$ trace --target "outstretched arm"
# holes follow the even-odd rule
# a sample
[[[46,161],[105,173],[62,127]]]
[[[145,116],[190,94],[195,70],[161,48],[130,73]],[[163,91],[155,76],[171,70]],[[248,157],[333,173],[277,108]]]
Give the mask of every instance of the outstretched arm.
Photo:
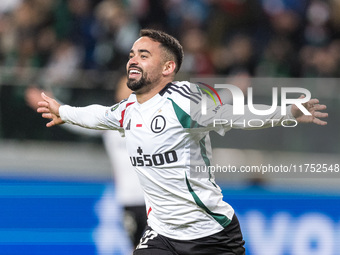
[[[292,114],[299,123],[313,123],[319,125],[327,125],[327,121],[320,120],[320,118],[324,118],[328,117],[328,113],[320,112],[327,108],[326,105],[319,104],[319,100],[317,99],[312,99],[302,105],[311,113],[311,115],[307,115],[303,114],[299,108],[296,105],[292,105],[291,112]]]
[[[41,94],[43,101],[38,102],[39,109],[38,107],[37,112],[42,113],[42,117],[44,118],[51,119],[51,121],[46,124],[47,127],[51,127],[55,125],[63,124],[64,122],[61,118],[59,114],[59,112],[60,104],[54,99],[47,96],[43,93],[41,93]]]
[[[43,117],[51,120],[45,125],[48,127],[65,123],[68,123],[91,129],[105,130],[110,129],[119,130],[123,130],[121,126],[121,112],[118,110],[111,110],[116,106],[121,106],[121,103],[111,107],[108,107],[95,104],[83,107],[73,107],[66,105],[61,105],[54,99],[50,97],[46,96],[43,92],[41,95],[44,100],[37,103],[39,107],[37,110],[40,114],[41,112]],[[122,108],[126,107],[123,103]]]

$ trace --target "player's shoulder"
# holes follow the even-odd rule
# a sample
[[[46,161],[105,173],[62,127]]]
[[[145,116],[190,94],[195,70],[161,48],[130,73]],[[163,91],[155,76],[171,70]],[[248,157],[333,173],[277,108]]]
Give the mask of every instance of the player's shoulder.
[[[111,112],[118,111],[123,111],[128,107],[136,102],[136,96],[133,92],[128,98],[124,99],[110,107],[111,111]]]
[[[162,90],[159,94],[162,96],[172,100],[175,102],[192,102],[197,104],[201,101],[202,97],[202,94],[197,84],[191,83],[187,81],[173,81],[175,82],[168,83]]]

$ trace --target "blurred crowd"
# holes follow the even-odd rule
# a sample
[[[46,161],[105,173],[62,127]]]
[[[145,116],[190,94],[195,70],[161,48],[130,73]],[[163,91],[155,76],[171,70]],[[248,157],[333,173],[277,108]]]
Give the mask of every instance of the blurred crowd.
[[[0,67],[45,67],[50,70],[45,75],[50,80],[61,78],[61,74],[67,77],[76,69],[117,70],[124,67],[131,45],[138,36],[139,29],[148,27],[161,29],[176,36],[184,46],[186,56],[182,71],[194,74],[221,74],[226,75],[244,71],[252,76],[319,77],[335,77],[339,76],[340,48],[340,2],[336,0],[2,0],[0,4]]]
[[[6,115],[5,111],[22,104],[24,89],[15,91],[11,88],[4,89],[14,82],[18,85],[42,84],[46,86],[58,82],[69,81],[78,70],[97,71],[124,71],[129,51],[141,28],[154,28],[163,30],[177,37],[184,47],[185,57],[181,72],[193,75],[227,75],[244,74],[253,77],[340,77],[340,1],[336,0],[0,0],[0,90],[2,118]],[[100,89],[101,76],[96,75],[93,80]],[[33,75],[27,77],[27,70],[39,70]],[[9,107],[7,103],[9,99],[16,105]],[[23,77],[19,83],[17,77]]]

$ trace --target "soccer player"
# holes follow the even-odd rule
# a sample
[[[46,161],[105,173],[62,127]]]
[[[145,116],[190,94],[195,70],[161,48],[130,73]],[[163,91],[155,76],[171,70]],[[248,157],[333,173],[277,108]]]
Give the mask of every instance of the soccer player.
[[[198,87],[188,82],[174,82],[175,73],[179,70],[183,57],[182,47],[176,39],[162,31],[141,29],[140,37],[132,46],[126,68],[128,77],[127,86],[135,92],[127,99],[111,107],[96,105],[79,108],[61,104],[42,93],[43,101],[39,102],[38,112],[45,118],[51,119],[45,126],[51,127],[65,122],[93,129],[115,129],[125,136],[127,148],[131,163],[136,169],[145,196],[148,219],[148,226],[141,241],[134,252],[135,255],[206,254],[245,254],[244,243],[238,220],[231,205],[223,201],[220,188],[215,182],[212,174],[208,172],[197,175],[194,171],[195,166],[208,166],[212,160],[209,132],[214,131],[222,135],[232,127],[228,125],[213,125],[214,119],[233,119],[236,128],[252,128],[242,124],[241,118],[250,119],[256,117],[245,109],[245,116],[233,115],[231,105],[216,106],[208,102],[206,115],[201,114],[202,96]],[[300,122],[326,125],[327,123],[319,118],[327,117],[327,113],[321,112],[327,106],[319,104],[318,99],[312,99],[303,105],[313,115],[304,115],[295,104],[287,107],[287,115],[281,116],[279,108],[268,116],[255,116],[264,123],[263,127],[278,125],[284,120],[292,119]]]

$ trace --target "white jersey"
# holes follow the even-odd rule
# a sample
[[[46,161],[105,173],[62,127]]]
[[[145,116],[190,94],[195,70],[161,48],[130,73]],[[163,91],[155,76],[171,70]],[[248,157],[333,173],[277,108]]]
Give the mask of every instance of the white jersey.
[[[142,104],[138,103],[134,94],[124,101],[111,107],[106,107],[95,105],[80,108],[65,106],[60,107],[60,115],[63,121],[94,129],[117,129],[126,136],[126,144],[131,163],[136,169],[145,197],[148,216],[148,225],[158,233],[167,237],[183,240],[195,239],[211,235],[220,231],[230,223],[234,213],[233,208],[222,199],[221,190],[214,180],[214,176],[208,172],[198,174],[194,172],[197,166],[208,166],[212,160],[209,131],[215,131],[222,135],[231,128],[230,124],[213,126],[214,119],[232,120],[235,128],[251,128],[244,119],[261,119],[264,128],[278,123],[287,118],[292,119],[292,116],[280,116],[280,108],[269,116],[254,116],[248,112],[243,116],[233,116],[231,105],[218,105],[208,103],[206,116],[201,114],[202,95],[198,87],[187,82],[174,82],[167,85],[161,92]]]

